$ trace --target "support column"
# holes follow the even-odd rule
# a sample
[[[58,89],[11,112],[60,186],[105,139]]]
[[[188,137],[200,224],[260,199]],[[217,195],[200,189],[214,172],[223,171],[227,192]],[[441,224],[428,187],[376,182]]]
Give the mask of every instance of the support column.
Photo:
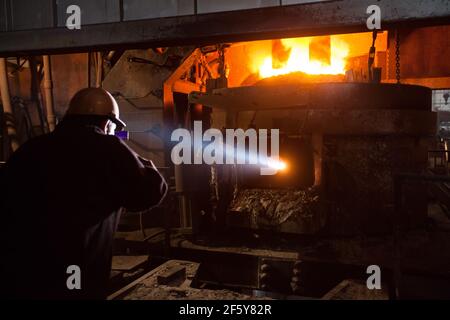
[[[15,125],[11,102],[9,88],[7,72],[7,67],[6,58],[0,58],[0,89],[3,108],[4,114],[5,123],[7,135],[8,136],[12,151],[16,151],[19,147],[19,143],[17,138],[17,134]]]

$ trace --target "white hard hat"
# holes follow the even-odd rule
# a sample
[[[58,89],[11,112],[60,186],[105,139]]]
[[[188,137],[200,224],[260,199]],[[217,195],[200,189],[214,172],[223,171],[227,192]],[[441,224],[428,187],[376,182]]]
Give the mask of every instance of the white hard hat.
[[[119,118],[119,108],[117,103],[113,96],[107,91],[101,88],[85,88],[76,93],[71,100],[66,115],[91,115],[106,116],[120,128],[122,128],[126,126],[124,122]]]

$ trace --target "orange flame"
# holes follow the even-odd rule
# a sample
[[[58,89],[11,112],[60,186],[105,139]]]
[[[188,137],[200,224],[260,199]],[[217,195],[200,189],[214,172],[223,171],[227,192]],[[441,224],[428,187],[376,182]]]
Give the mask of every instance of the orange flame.
[[[283,63],[281,67],[278,66],[274,67],[272,55],[264,58],[262,64],[255,67],[258,71],[260,78],[265,78],[287,74],[294,72],[302,72],[314,75],[325,74],[332,75],[345,74],[346,60],[349,53],[349,48],[347,44],[335,37],[331,36],[330,41],[330,54],[329,61],[310,60],[310,43],[313,38],[312,37],[304,38],[298,38],[282,39],[281,42],[285,50],[290,52],[288,59]]]

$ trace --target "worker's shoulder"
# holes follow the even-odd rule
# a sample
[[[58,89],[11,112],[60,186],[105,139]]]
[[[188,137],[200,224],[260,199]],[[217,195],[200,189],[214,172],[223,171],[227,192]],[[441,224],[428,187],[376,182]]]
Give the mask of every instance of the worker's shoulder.
[[[9,158],[7,162],[7,166],[9,167],[13,164],[17,164],[29,162],[33,162],[37,158],[45,156],[48,152],[48,149],[51,149],[49,141],[50,141],[50,134],[42,134],[44,135],[37,136],[29,139],[22,144],[20,146]]]
[[[102,134],[96,133],[96,135],[102,142],[103,143],[113,146],[119,146],[119,148],[122,144],[122,141],[117,137],[114,135]]]
[[[27,152],[32,150],[39,149],[46,145],[49,145],[51,140],[51,135],[49,134],[44,134],[37,136],[27,140],[20,146],[16,152],[17,153]]]
[[[128,145],[119,138],[113,135],[109,135],[101,134],[103,135],[99,135],[102,143],[107,146],[111,148],[113,148],[123,152],[132,152]]]
[[[103,135],[101,138],[101,145],[99,145],[99,152],[104,155],[106,154],[110,156],[110,160],[109,164],[113,166],[118,167],[122,170],[127,168],[131,165],[134,166],[138,162],[136,153],[122,140],[115,136],[111,135]]]

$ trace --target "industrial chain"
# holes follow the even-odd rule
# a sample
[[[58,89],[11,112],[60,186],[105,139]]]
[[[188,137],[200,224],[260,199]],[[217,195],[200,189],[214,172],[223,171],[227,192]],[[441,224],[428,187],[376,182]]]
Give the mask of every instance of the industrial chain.
[[[374,80],[373,67],[375,60],[376,53],[376,49],[375,45],[377,37],[377,30],[374,30],[372,37],[372,45],[369,50],[368,69],[368,74],[369,82],[373,82]]]
[[[401,74],[400,76],[401,71],[400,58],[400,33],[398,29],[396,31],[396,37],[395,41],[396,49],[396,76],[397,84],[400,84]]]

